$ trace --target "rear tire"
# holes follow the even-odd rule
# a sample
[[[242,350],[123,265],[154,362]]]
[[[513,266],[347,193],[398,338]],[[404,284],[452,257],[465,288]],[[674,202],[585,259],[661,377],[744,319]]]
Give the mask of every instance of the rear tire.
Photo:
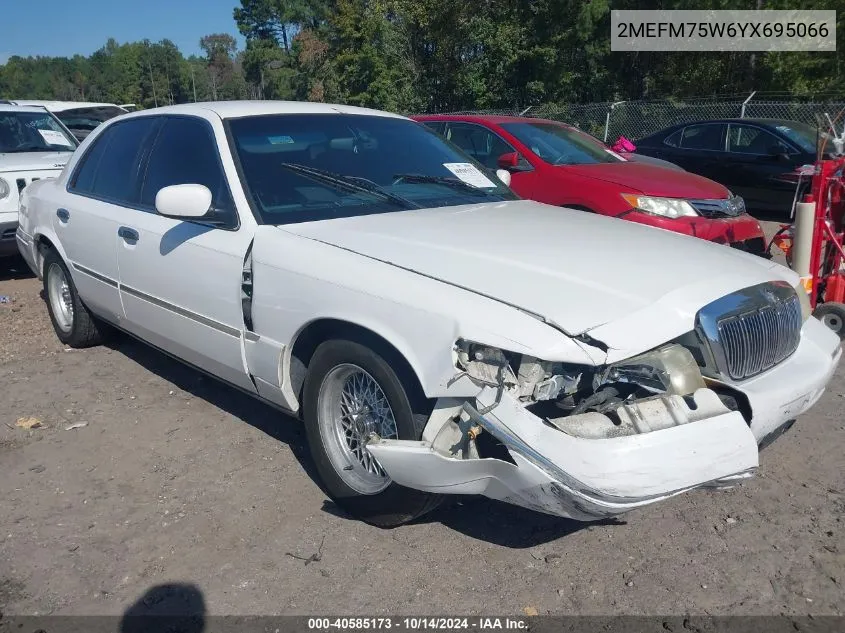
[[[814,310],[813,315],[836,334],[838,334],[841,340],[845,340],[845,304],[833,302],[831,303],[825,303],[820,305]]]
[[[50,318],[57,336],[61,342],[74,348],[85,348],[100,344],[103,340],[102,327],[82,302],[66,265],[59,254],[51,248],[45,255],[43,266],[43,286]]]
[[[408,522],[437,507],[441,496],[399,486],[388,477],[366,448],[366,438],[373,432],[386,439],[420,440],[430,409],[414,384],[408,379],[403,380],[383,357],[368,347],[349,340],[329,340],[318,346],[311,359],[303,388],[304,420],[310,451],[326,492],[341,507],[352,515],[368,523],[381,527],[394,527]]]

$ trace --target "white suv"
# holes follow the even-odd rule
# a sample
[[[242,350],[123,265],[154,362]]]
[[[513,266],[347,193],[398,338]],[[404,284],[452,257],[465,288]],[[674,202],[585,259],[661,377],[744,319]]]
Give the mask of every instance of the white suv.
[[[18,205],[21,192],[31,181],[58,176],[77,146],[75,138],[54,116],[43,108],[0,104],[0,257],[15,255],[18,251],[15,235],[18,224]]]

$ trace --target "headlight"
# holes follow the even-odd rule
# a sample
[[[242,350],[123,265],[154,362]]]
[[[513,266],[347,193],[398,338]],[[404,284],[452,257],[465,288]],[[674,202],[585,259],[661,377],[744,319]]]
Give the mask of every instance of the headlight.
[[[0,200],[4,199],[9,196],[11,190],[9,184],[4,179],[0,178]]]
[[[794,288],[799,300],[801,307],[803,321],[805,321],[812,315],[812,311],[809,294],[802,280]]]
[[[635,194],[621,194],[624,200],[632,207],[641,211],[655,215],[671,218],[688,217],[699,216],[693,206],[684,199],[654,197]]]

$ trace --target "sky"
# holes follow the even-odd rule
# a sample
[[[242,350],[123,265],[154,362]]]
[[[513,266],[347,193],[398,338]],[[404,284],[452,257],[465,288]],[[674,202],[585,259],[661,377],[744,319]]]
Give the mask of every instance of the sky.
[[[13,55],[71,56],[75,54],[89,55],[103,46],[111,36],[121,43],[146,39],[157,41],[164,39],[171,39],[186,56],[199,52],[199,40],[203,35],[224,32],[237,37],[241,49],[244,44],[232,16],[234,7],[240,4],[238,0],[41,0],[32,3],[20,0],[0,0],[0,14],[3,22],[12,28],[3,28],[0,38],[0,65]]]

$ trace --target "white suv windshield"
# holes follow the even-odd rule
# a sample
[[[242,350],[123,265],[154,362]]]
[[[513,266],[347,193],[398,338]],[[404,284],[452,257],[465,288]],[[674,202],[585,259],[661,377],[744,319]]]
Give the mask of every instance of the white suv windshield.
[[[515,195],[491,172],[422,125],[410,120],[377,116],[334,114],[293,114],[246,117],[229,121],[229,129],[252,205],[265,223],[281,224],[376,213],[516,199]]]
[[[77,146],[76,140],[64,130],[56,120],[53,115],[47,112],[34,112],[0,111],[0,153],[48,152],[57,151],[73,151]]]

